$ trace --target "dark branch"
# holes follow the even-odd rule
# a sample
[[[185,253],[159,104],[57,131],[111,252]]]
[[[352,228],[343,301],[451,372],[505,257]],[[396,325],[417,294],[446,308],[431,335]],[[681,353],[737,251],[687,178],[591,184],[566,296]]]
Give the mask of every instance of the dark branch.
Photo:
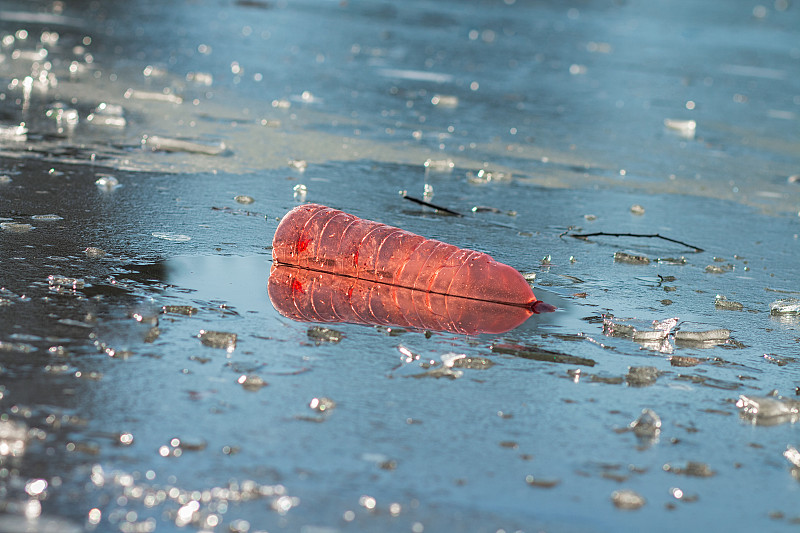
[[[405,199],[424,206],[455,216],[462,217],[462,214],[444,207],[439,206],[420,199],[409,196],[405,193],[401,196]]]
[[[582,239],[587,239],[590,237],[604,236],[613,237],[623,237],[646,238],[656,238],[691,248],[697,253],[704,252],[705,250],[701,248],[682,241],[662,236],[659,234],[644,234],[622,233],[596,232],[595,233],[581,234],[568,234],[572,237]]]

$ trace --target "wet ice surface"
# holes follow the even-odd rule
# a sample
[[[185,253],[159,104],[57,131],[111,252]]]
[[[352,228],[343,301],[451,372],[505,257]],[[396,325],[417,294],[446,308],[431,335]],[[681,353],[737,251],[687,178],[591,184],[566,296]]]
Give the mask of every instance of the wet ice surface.
[[[445,5],[236,2],[220,19],[217,5],[109,3],[102,22],[82,20],[82,4],[65,2],[63,14],[13,5],[1,12],[0,199],[0,486],[4,493],[0,530],[14,531],[31,519],[39,531],[259,530],[356,531],[524,530],[595,531],[749,529],[791,530],[797,521],[797,388],[800,384],[797,183],[797,8],[783,6],[691,4],[694,16],[682,20],[667,6],[544,7],[517,2],[488,7]],[[270,243],[279,218],[302,200],[318,202],[460,246],[478,249],[525,272],[539,298],[558,307],[503,335],[464,336],[385,327],[297,323],[275,312],[267,295]],[[397,195],[400,189],[450,208],[464,217],[443,216]],[[689,245],[650,238],[572,235],[597,232],[663,235]]]

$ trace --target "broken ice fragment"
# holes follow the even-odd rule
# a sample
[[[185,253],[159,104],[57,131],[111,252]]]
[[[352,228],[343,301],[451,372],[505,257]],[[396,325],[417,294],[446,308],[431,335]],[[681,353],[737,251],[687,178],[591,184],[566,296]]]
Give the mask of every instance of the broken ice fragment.
[[[739,302],[728,300],[727,297],[718,294],[715,298],[715,308],[722,310],[733,310],[735,311],[742,310],[744,306]]]
[[[0,457],[12,456],[13,457],[18,457],[24,454],[28,441],[29,435],[27,426],[23,423],[12,420],[0,420]]]
[[[645,387],[655,383],[660,373],[656,367],[645,366],[647,367],[629,367],[629,371],[626,377],[626,381],[629,386],[636,387]]]
[[[457,96],[452,95],[448,95],[436,94],[431,99],[431,103],[436,106],[443,107],[449,107],[454,108],[458,106],[459,100]]]
[[[315,397],[310,401],[309,406],[312,409],[319,412],[323,412],[330,411],[336,407],[336,402],[330,398],[324,397]]]
[[[34,229],[35,228],[31,224],[8,222],[2,222],[0,225],[0,229],[12,233],[25,233]]]
[[[725,342],[730,338],[730,331],[725,329],[716,329],[713,330],[697,332],[685,331],[680,331],[676,332],[674,337],[676,342],[690,344],[713,344]]]
[[[213,156],[217,156],[226,152],[227,148],[224,142],[208,144],[202,143],[197,141],[151,135],[144,135],[142,139],[142,145],[154,151],[167,152],[181,152]]]
[[[796,422],[800,416],[800,401],[781,397],[749,397],[741,394],[736,403],[736,407],[740,409],[740,414],[742,418],[748,420],[755,425],[771,426],[789,422],[790,423]]]
[[[198,309],[194,307],[190,306],[182,305],[166,305],[161,308],[163,313],[184,315],[185,316],[191,316],[197,313]]]
[[[694,461],[688,461],[685,468],[671,466],[668,462],[663,467],[664,471],[680,475],[684,475],[692,477],[711,477],[715,475],[715,472],[705,463]]]
[[[324,342],[337,343],[341,341],[344,336],[342,333],[336,330],[318,326],[313,326],[307,330],[307,336],[318,344]]]
[[[102,103],[96,107],[92,113],[87,116],[87,122],[99,126],[105,126],[119,128],[124,128],[126,125],[126,120],[124,116],[124,111],[121,105]]]
[[[636,435],[638,437],[646,439],[653,439],[657,437],[660,432],[662,423],[660,417],[651,409],[647,408],[642,410],[642,413],[637,420],[631,422],[630,427]]]
[[[301,160],[290,159],[288,162],[288,166],[293,169],[299,172],[303,172],[307,169],[308,165],[307,161]]]
[[[97,259],[105,256],[106,252],[100,248],[94,247],[87,247],[84,252],[88,258],[93,259]]]
[[[27,139],[27,134],[28,130],[24,122],[17,125],[0,125],[0,140],[18,142],[25,142]]]
[[[48,278],[48,282],[51,289],[71,289],[75,290],[84,289],[85,283],[83,279],[74,278],[50,275]]]
[[[619,262],[633,264],[649,264],[650,260],[649,258],[643,255],[634,255],[623,252],[616,252],[614,255],[615,262]]]
[[[140,90],[128,89],[123,96],[127,99],[132,99],[152,101],[162,102],[176,104],[182,104],[183,98],[177,95],[167,92],[144,91]]]
[[[639,204],[635,204],[630,207],[630,212],[635,215],[640,216],[645,214],[645,208]]]
[[[635,510],[640,508],[645,505],[646,501],[641,495],[639,495],[636,491],[624,489],[626,490],[618,490],[613,492],[611,496],[612,503],[619,509],[628,510]]]
[[[293,187],[293,194],[294,198],[300,201],[303,201],[307,195],[308,191],[307,186],[303,184],[298,184]]]
[[[774,315],[791,314],[800,314],[800,299],[796,298],[788,298],[774,301],[770,305],[770,314]]]
[[[451,158],[438,160],[428,159],[424,162],[424,166],[426,173],[431,172],[447,173],[452,172],[455,165]]]
[[[241,204],[251,204],[255,201],[253,197],[245,195],[238,195],[234,197],[235,201]]]
[[[208,346],[213,348],[224,349],[229,352],[235,351],[237,340],[237,334],[226,332],[200,330],[198,337],[203,345]]]
[[[45,214],[41,215],[34,215],[30,218],[33,220],[42,221],[54,221],[63,220],[63,217],[60,216],[55,214]]]
[[[795,468],[800,468],[800,452],[794,446],[788,445],[786,450],[782,455],[793,464]]]
[[[106,191],[112,191],[120,186],[120,184],[117,178],[113,176],[107,175],[102,175],[95,181],[95,185],[101,190]]]
[[[260,376],[253,374],[248,374],[246,375],[241,375],[237,380],[238,383],[242,385],[243,388],[247,390],[254,391],[261,389],[263,387],[268,385]]]
[[[694,138],[696,131],[696,121],[692,120],[684,120],[668,118],[664,120],[664,125],[669,129],[676,132],[681,136],[688,139]]]

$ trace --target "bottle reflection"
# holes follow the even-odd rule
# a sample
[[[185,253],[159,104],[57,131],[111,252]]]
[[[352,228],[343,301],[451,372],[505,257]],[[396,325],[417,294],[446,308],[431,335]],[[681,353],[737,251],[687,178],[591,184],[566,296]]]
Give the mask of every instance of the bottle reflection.
[[[506,332],[522,324],[533,314],[552,311],[553,307],[538,301],[540,305],[525,307],[432,293],[275,263],[271,269],[268,287],[269,297],[276,310],[283,315],[296,321],[329,323],[342,322],[369,325],[395,326],[472,335],[483,333],[497,334]]]

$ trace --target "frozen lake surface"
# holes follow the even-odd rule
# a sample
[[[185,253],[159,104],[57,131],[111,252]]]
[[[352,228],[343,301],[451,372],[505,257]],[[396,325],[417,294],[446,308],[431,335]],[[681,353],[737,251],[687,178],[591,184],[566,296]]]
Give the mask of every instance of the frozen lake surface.
[[[0,7],[0,531],[283,531],[705,531],[713,529],[791,531],[800,523],[800,454],[796,422],[800,416],[800,277],[800,10],[791,2],[384,2],[353,1],[31,2],[9,0]],[[483,253],[526,273],[538,298],[559,308],[503,334],[464,335],[390,327],[296,322],[275,310],[267,294],[272,238],[281,216],[303,202],[319,203]],[[403,199],[401,191],[465,215],[458,218]]]

